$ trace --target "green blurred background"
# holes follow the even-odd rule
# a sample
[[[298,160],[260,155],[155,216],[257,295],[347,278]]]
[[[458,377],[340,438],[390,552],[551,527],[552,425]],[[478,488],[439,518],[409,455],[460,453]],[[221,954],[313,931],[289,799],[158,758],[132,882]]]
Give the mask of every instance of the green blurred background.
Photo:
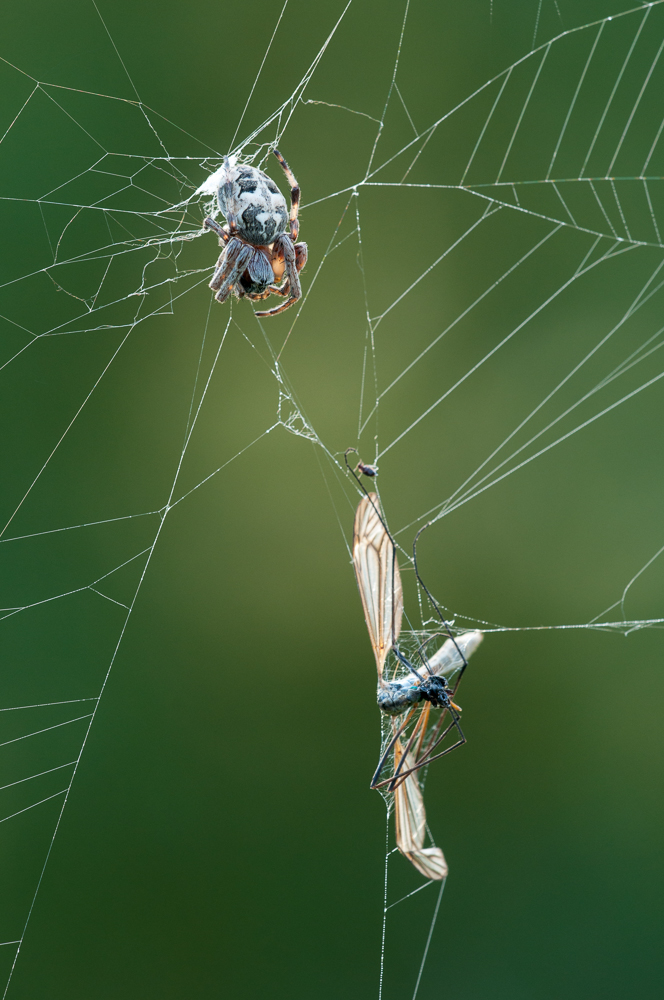
[[[230,306],[211,306],[206,281],[217,250],[212,236],[164,247],[98,259],[97,248],[159,233],[147,213],[188,197],[229,146],[281,9],[278,4],[120,2],[101,7],[112,43],[91,3],[29,1],[2,11],[0,190],[2,223],[2,524],[10,517],[73,419],[73,424],[13,519],[0,548],[2,606],[36,605],[2,620],[1,707],[94,697],[121,642],[53,847],[7,994],[8,998],[364,998],[378,995],[385,849],[385,805],[367,786],[380,749],[374,667],[347,551],[356,495],[320,447],[277,426],[168,513],[125,631],[123,625],[159,522],[181,454],[190,410],[223,337]],[[418,997],[468,999],[660,997],[662,972],[662,641],[656,628],[623,635],[578,630],[493,632],[473,660],[462,687],[467,747],[432,768],[426,785],[427,818],[451,870]],[[280,143],[303,188],[302,237],[309,243],[305,308],[258,325],[247,302],[237,304],[178,480],[177,499],[274,425],[279,397],[270,354],[283,346],[283,373],[320,439],[336,457],[357,443],[366,461],[387,444],[569,278],[604,225],[587,190],[568,194],[576,223],[555,233],[388,393],[359,442],[357,428],[368,311],[377,317],[478,219],[487,202],[460,190],[362,187],[342,218],[350,194],[326,197],[363,179],[394,69],[405,4],[358,0],[349,8],[303,96],[288,126]],[[580,624],[600,614],[662,545],[662,389],[656,384],[439,522],[421,539],[421,568],[428,585],[454,613],[507,626]],[[641,181],[619,188],[631,238],[649,243],[599,265],[557,298],[380,460],[380,490],[390,524],[408,550],[413,520],[447,497],[620,319],[663,260],[643,209]],[[417,132],[429,126],[498,72],[562,31],[621,11],[617,2],[415,2],[410,7],[396,80]],[[553,195],[522,188],[531,215],[504,207],[470,235],[377,325],[378,384],[386,386],[505,270],[553,231],[562,207]],[[3,790],[3,816],[56,796],[0,825],[1,941],[19,939],[52,837],[71,768]],[[541,180],[595,35],[586,32],[552,46],[503,180]],[[346,5],[290,2],[239,132],[245,138],[294,91]],[[2,714],[4,785],[77,758],[93,701]],[[575,177],[643,14],[607,23],[556,170]],[[436,896],[432,886],[389,912],[383,998],[411,998]],[[494,87],[436,131],[408,179],[456,185],[498,93]],[[589,173],[604,173],[664,34],[662,10],[653,7],[615,96]],[[658,329],[661,295],[655,294],[544,411],[534,431],[584,394]],[[515,70],[467,183],[493,183],[539,63]],[[661,120],[661,77],[655,71],[612,171],[636,177]],[[661,618],[663,567],[655,561],[606,620]],[[558,427],[561,434],[659,372],[657,353]],[[414,138],[413,126],[393,94],[376,165]],[[390,861],[390,903],[420,883],[398,855]],[[376,179],[398,183],[417,147]],[[9,975],[16,948],[0,948],[1,982]],[[203,207],[193,206],[181,228],[194,233]],[[654,214],[664,222],[664,200],[652,183]],[[113,183],[134,173],[133,187],[111,196]],[[134,297],[144,265],[151,295]],[[112,602],[86,588],[130,559],[98,587]],[[410,574],[406,574],[407,610],[417,607]],[[151,127],[135,102],[137,93],[152,110]],[[174,155],[182,185],[160,159]],[[72,532],[35,533],[106,520]],[[648,173],[664,174],[661,150]]]

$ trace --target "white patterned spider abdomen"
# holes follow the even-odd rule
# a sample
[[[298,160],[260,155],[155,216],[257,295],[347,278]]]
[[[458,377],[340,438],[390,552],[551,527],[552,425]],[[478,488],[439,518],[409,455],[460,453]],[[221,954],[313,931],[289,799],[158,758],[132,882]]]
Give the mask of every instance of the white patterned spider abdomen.
[[[298,213],[301,187],[280,152],[274,147],[273,152],[283,170],[290,187],[290,211],[287,215],[286,202],[276,184],[263,171],[246,164],[238,164],[236,157],[226,157],[221,166],[199,190],[199,194],[216,192],[220,210],[226,218],[225,227],[210,216],[203,221],[203,228],[217,234],[222,252],[217,261],[209,287],[216,292],[215,299],[221,304],[233,293],[238,299],[246,297],[257,302],[273,294],[285,300],[281,305],[254,313],[259,317],[278,315],[293,305],[303,295],[298,273],[305,267],[308,252],[306,243],[297,242],[299,231]]]
[[[220,174],[217,195],[220,208],[228,223],[228,230],[231,235],[237,234],[241,239],[254,246],[264,246],[273,243],[276,237],[286,231],[288,226],[288,212],[285,198],[273,180],[262,171],[248,164],[238,164],[235,157],[226,157]]]

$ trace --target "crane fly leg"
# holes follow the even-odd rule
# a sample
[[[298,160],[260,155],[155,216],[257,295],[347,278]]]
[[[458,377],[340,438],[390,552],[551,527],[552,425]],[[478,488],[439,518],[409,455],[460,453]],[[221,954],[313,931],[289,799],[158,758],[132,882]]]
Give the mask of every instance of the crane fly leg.
[[[377,784],[376,783],[382,771],[388,756],[399,738],[407,726],[414,710],[412,708],[407,714],[405,721],[397,731],[380,758],[379,762],[370,784],[370,788],[377,788],[391,780],[391,778]]]
[[[430,706],[428,703],[421,711],[417,722],[412,731],[405,749],[401,754],[399,761],[394,771],[388,791],[394,791],[398,784],[397,780],[405,763],[409,756],[417,757],[425,734],[429,715]],[[413,755],[412,753],[413,746],[417,739],[417,749]]]

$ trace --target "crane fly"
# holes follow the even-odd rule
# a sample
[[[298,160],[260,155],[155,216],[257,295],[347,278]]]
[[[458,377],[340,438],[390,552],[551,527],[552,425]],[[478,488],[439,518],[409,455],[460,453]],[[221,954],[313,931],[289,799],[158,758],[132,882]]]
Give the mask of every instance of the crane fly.
[[[397,646],[403,615],[403,593],[395,546],[382,518],[377,494],[365,494],[358,506],[354,521],[353,561],[366,622],[376,661],[378,677],[377,702],[382,712],[389,717],[392,736],[383,752],[370,785],[394,795],[397,847],[427,879],[442,880],[449,871],[442,850],[435,846],[425,848],[426,816],[422,792],[416,771],[466,742],[460,723],[460,708],[452,701],[468,659],[483,639],[481,631],[470,631],[455,637],[447,630],[448,638],[436,652],[429,656],[426,650],[429,640],[417,649],[419,665],[413,665]],[[393,669],[385,670],[391,652]],[[435,709],[440,709],[440,715],[435,719]],[[453,742],[444,745],[448,735]]]

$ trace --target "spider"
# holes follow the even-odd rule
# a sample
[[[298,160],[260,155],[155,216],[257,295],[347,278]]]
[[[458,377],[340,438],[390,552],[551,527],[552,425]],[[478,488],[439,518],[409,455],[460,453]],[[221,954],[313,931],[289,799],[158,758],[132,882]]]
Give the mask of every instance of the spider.
[[[209,287],[216,292],[215,299],[222,304],[232,292],[238,299],[246,296],[253,300],[263,300],[273,293],[286,298],[286,302],[269,310],[255,312],[257,317],[277,315],[288,308],[302,296],[299,274],[307,260],[307,244],[296,242],[299,229],[298,213],[300,189],[294,176],[280,152],[274,148],[274,153],[283,169],[291,189],[291,208],[288,216],[285,198],[273,180],[262,171],[248,164],[238,164],[235,157],[225,157],[218,179],[217,196],[219,207],[227,221],[224,227],[211,218],[205,218],[203,227],[217,233],[222,251]]]

